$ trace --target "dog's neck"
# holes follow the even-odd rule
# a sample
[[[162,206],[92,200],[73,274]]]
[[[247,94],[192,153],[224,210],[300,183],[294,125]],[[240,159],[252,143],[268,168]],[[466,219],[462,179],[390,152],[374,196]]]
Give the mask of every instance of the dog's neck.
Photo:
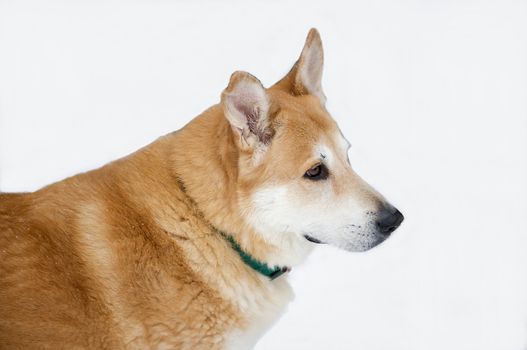
[[[240,201],[237,181],[240,152],[236,145],[231,128],[224,116],[220,105],[215,105],[193,120],[182,129],[170,135],[171,159],[172,172],[179,180],[186,194],[194,201],[206,220],[215,228],[230,235],[244,251],[256,259],[271,266],[292,267],[303,261],[311,250],[312,245],[301,237],[291,233],[279,233],[274,241],[266,234],[266,239],[242,217],[244,206]]]

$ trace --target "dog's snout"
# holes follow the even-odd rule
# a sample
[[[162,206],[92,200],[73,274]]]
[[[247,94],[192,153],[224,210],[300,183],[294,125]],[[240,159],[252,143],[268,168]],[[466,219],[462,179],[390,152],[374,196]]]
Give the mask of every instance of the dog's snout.
[[[394,208],[391,210],[383,209],[379,214],[379,216],[376,222],[377,227],[379,232],[383,235],[389,235],[398,228],[404,219],[404,217],[400,211]]]

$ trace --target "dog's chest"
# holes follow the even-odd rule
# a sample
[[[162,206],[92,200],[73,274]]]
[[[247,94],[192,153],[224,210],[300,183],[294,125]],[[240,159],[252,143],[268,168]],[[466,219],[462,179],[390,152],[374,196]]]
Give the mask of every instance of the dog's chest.
[[[242,327],[233,329],[225,335],[225,349],[252,349],[260,338],[276,323],[286,310],[289,303],[293,300],[294,296],[292,290],[284,276],[274,281],[268,282],[266,287],[258,290],[241,286],[236,291],[235,299],[244,321]]]
[[[273,281],[269,281],[262,278],[263,283],[257,286],[251,283],[244,283],[244,279],[230,280],[229,285],[222,289],[216,291],[220,294],[214,297],[198,288],[187,294],[180,287],[174,295],[170,294],[165,297],[158,295],[154,298],[157,303],[152,313],[144,314],[140,322],[133,327],[133,320],[129,319],[121,325],[120,330],[126,334],[124,341],[132,348],[172,349],[171,348],[198,350],[203,349],[252,349],[260,338],[279,319],[286,309],[287,305],[294,297],[285,275]]]

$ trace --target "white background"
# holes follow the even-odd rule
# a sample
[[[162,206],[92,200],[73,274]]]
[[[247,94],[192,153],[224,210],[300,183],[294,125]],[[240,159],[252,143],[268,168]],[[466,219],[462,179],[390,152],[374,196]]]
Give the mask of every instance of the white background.
[[[286,314],[261,341],[256,349],[359,349],[364,350],[527,349],[527,1],[261,1],[69,1],[0,1],[0,190],[5,191],[29,191],[128,154],[164,134],[177,129],[217,101],[233,70],[248,70],[269,86],[285,74],[298,56],[309,27],[320,28],[326,51],[324,83],[329,108],[353,146],[349,157],[356,170],[399,207],[407,219],[387,243],[367,253],[345,253],[330,247],[319,247],[306,263],[292,272],[291,280],[297,296]]]

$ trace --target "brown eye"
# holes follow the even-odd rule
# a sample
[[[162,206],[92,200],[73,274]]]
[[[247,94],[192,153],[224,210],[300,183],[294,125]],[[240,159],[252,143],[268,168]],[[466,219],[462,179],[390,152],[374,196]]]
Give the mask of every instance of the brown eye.
[[[304,177],[310,180],[322,180],[327,178],[328,176],[328,170],[326,166],[324,164],[320,163],[306,171],[304,175]]]

